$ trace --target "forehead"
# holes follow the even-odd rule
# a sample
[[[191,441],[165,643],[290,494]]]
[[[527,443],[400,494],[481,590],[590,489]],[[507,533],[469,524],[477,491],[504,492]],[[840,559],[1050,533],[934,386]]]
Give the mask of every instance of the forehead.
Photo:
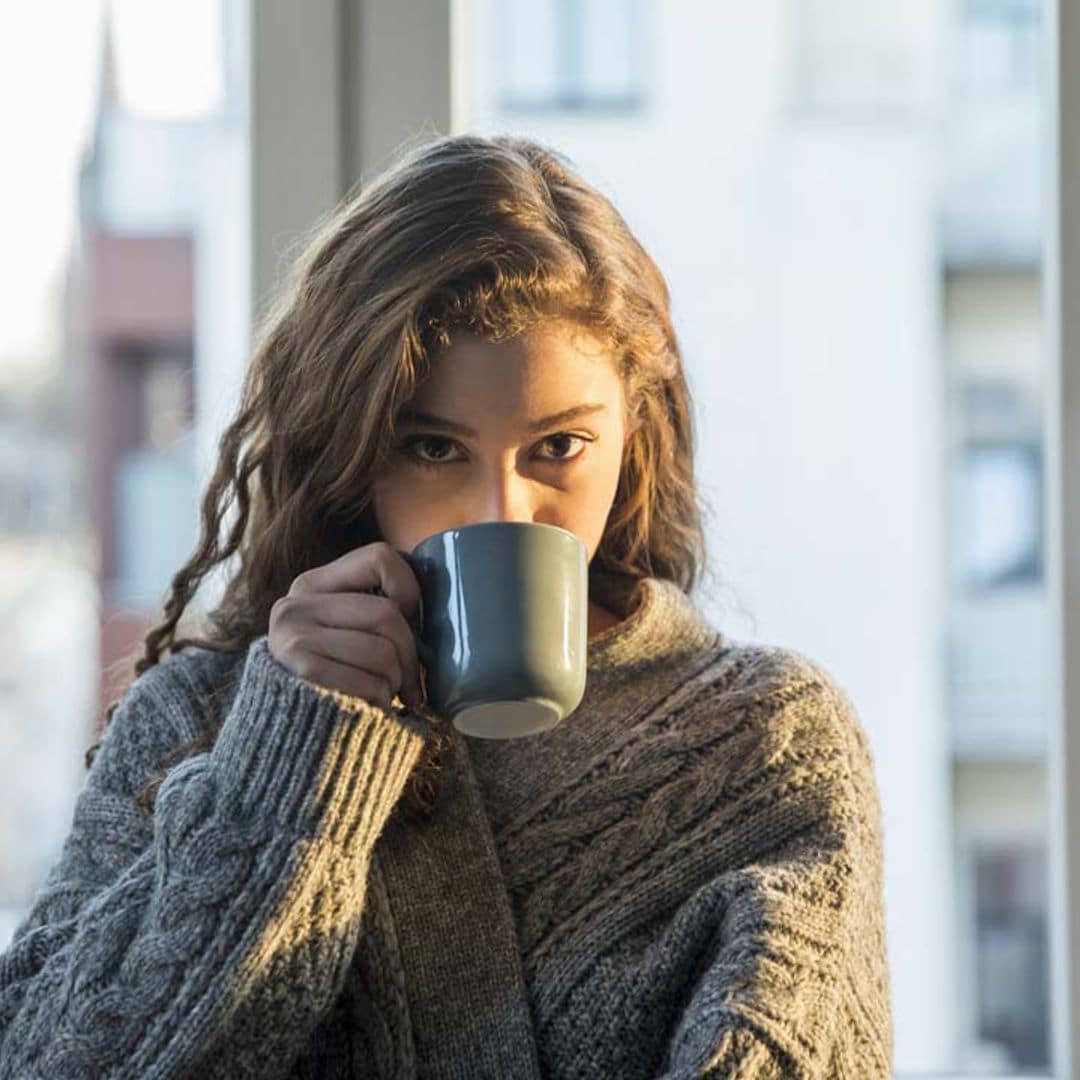
[[[563,399],[590,392],[608,398],[619,393],[620,382],[612,354],[606,345],[582,328],[567,323],[549,323],[511,339],[494,342],[460,330],[448,346],[433,357],[430,375],[417,390],[412,403],[420,408],[437,400],[443,403],[457,400],[464,404],[479,397],[518,396],[534,401],[545,401],[565,404]]]

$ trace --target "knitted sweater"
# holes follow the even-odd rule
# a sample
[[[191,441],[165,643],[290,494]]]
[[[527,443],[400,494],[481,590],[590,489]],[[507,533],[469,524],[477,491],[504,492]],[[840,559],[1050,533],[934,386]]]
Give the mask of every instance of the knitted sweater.
[[[241,655],[184,650],[143,673],[123,697],[80,792],[64,847],[0,962],[0,1078],[200,1077],[383,1078],[885,1078],[891,1075],[892,1039],[882,884],[882,830],[873,762],[865,733],[846,695],[821,667],[794,650],[733,640],[713,629],[675,584],[652,578],[604,598],[625,619],[589,641],[587,692],[577,710],[551,732],[504,742],[452,732],[435,813],[423,823],[393,813],[423,747],[425,726],[397,701],[390,711],[315,686],[277,663],[260,636]],[[213,748],[172,766],[148,816],[134,799],[170,749],[195,737],[215,716],[224,722]]]

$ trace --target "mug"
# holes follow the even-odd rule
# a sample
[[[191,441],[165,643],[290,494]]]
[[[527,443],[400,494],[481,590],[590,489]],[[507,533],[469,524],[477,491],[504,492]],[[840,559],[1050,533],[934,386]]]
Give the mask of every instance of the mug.
[[[485,522],[436,532],[404,555],[419,581],[421,596],[418,653],[425,667],[428,704],[436,713],[449,717],[460,732],[479,738],[514,738],[540,733],[557,725],[576,709],[584,695],[587,669],[588,601],[588,560],[586,547],[574,533],[554,525],[525,522]]]

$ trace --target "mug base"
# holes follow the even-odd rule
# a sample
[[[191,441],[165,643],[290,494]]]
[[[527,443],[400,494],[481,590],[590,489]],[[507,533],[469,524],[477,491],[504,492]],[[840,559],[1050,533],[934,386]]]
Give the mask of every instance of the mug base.
[[[454,726],[462,733],[479,738],[494,739],[512,739],[540,733],[556,726],[561,720],[560,712],[554,704],[542,699],[525,699],[485,702],[467,706],[453,715]]]

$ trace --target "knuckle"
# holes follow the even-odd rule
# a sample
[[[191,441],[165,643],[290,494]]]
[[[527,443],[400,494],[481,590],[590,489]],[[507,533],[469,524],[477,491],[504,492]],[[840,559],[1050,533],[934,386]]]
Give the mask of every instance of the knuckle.
[[[301,572],[294,577],[290,590],[290,594],[294,596],[311,588],[313,580],[313,571],[309,569]]]
[[[271,607],[270,616],[271,623],[278,621],[287,616],[294,608],[294,598],[287,594],[276,599]]]
[[[372,542],[367,548],[378,561],[384,561],[390,554],[393,550],[392,546],[385,540],[378,540]]]

